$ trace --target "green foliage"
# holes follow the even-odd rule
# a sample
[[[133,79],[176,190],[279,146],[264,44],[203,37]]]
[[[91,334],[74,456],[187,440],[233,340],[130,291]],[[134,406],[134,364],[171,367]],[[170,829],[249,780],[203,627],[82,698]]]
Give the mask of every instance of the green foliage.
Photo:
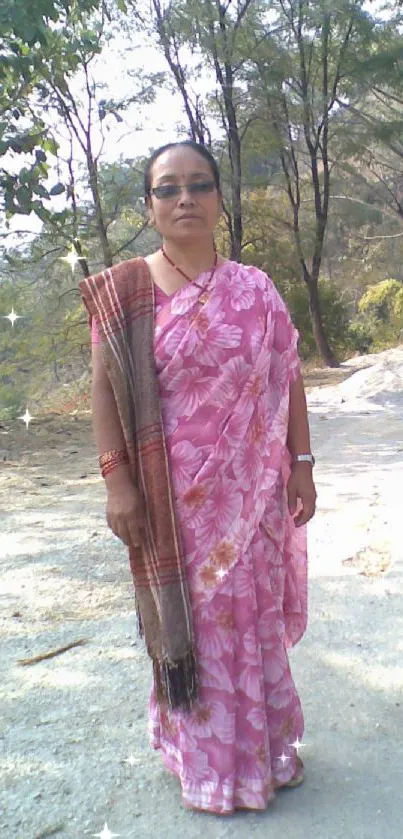
[[[340,358],[346,357],[352,349],[351,339],[348,330],[350,311],[349,307],[339,289],[325,277],[321,277],[319,281],[319,289],[322,317],[325,331],[330,343]],[[312,328],[312,324],[309,314],[307,289],[301,283],[294,283],[286,288],[283,292],[284,298],[288,305],[295,324],[300,333],[299,350],[303,359],[308,359],[316,354],[316,346]]]
[[[368,325],[359,321],[353,321],[348,324],[348,337],[352,350],[356,351],[361,355],[369,353],[373,349],[374,341],[373,335],[371,334],[371,330]]]
[[[0,421],[5,421],[17,418],[18,416],[23,414],[25,409],[25,394],[21,385],[11,384],[4,384],[0,379]]]
[[[10,416],[16,416],[26,410],[20,406],[21,391],[26,401],[40,393],[44,379],[57,383],[70,380],[87,371],[90,341],[86,317],[77,287],[81,273],[80,266],[76,267],[73,275],[70,266],[60,258],[66,256],[77,233],[82,255],[88,261],[88,270],[94,273],[104,267],[93,203],[88,200],[81,201],[75,215],[70,209],[65,211],[65,221],[63,225],[56,223],[54,214],[51,221],[45,219],[41,232],[21,254],[17,249],[8,251],[7,260],[0,264],[0,315],[7,315],[13,307],[16,313],[23,317],[13,325],[5,317],[0,319],[0,403]],[[114,261],[149,252],[159,245],[154,232],[148,229],[138,236],[144,225],[144,215],[142,201],[142,172],[139,160],[121,161],[116,163],[100,165],[97,171],[100,197]]]
[[[95,20],[91,30],[88,25],[91,13],[102,4],[100,0],[31,0],[3,0],[0,12],[0,154],[4,164],[0,169],[0,189],[3,194],[3,208],[8,218],[15,214],[29,215],[32,211],[42,219],[51,217],[43,201],[62,193],[58,184],[49,190],[46,184],[49,168],[49,156],[57,154],[58,144],[49,132],[41,114],[48,106],[55,83],[65,84],[65,78],[74,73],[81,62],[99,51],[99,26]],[[25,163],[18,173],[17,166],[20,156]]]
[[[362,352],[366,352],[370,348],[374,350],[380,350],[394,345],[403,339],[403,284],[394,279],[387,279],[368,287],[358,303],[359,320],[355,320],[350,324],[349,331],[351,338],[356,344],[357,349]]]
[[[399,320],[399,312],[401,312],[403,297],[403,285],[394,279],[386,279],[374,285],[370,286],[366,291],[359,303],[359,311],[376,321],[380,321],[384,323],[389,323],[396,318]]]

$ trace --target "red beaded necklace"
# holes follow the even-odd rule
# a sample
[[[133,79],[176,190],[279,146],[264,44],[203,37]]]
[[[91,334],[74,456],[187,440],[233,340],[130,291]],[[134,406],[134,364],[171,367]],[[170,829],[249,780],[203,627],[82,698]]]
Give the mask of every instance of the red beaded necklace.
[[[193,284],[202,289],[203,287],[193,280],[179,267],[172,261],[165,251],[162,244],[161,250],[164,257],[170,264],[173,268],[179,272],[187,281]],[[213,266],[206,288],[207,289],[211,282],[215,273],[218,261],[218,254],[216,249],[214,246],[215,257]]]

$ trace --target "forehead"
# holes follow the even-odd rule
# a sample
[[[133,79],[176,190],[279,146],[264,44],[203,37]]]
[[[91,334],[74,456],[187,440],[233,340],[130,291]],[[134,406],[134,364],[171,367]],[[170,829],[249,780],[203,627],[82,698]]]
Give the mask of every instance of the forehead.
[[[192,149],[184,147],[178,147],[168,150],[159,156],[154,163],[152,169],[152,180],[155,182],[164,178],[178,179],[189,177],[196,177],[202,175],[207,175],[212,178],[212,171],[209,162],[201,155]]]

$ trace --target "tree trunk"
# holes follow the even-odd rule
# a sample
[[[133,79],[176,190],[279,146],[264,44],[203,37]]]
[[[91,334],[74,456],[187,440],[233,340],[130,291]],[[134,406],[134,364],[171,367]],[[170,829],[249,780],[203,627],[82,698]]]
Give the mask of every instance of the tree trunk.
[[[110,244],[108,240],[107,229],[105,225],[99,189],[97,166],[96,162],[93,157],[90,145],[90,137],[88,134],[87,161],[87,166],[89,178],[89,182],[94,204],[96,222],[103,256],[104,266],[108,268],[112,267],[113,261]]]
[[[233,141],[233,153],[231,161],[232,167],[232,204],[233,226],[233,236],[231,244],[231,261],[241,262],[243,232],[242,210],[241,187],[242,176],[241,167],[241,146],[237,126]]]
[[[230,63],[226,61],[225,68],[225,83],[223,83],[223,78],[222,73],[218,78],[222,84],[227,123],[227,128],[228,148],[230,161],[231,171],[232,210],[233,226],[233,237],[231,245],[231,259],[237,262],[241,261],[242,242],[243,236],[242,205],[242,192],[241,194],[242,183],[241,141],[238,128],[236,111],[234,103],[233,76],[233,69]]]
[[[52,348],[53,359],[52,362],[54,378],[55,378],[56,382],[59,382],[59,377],[58,364],[57,359],[55,354],[56,352],[56,345],[55,340],[53,337],[51,342]]]
[[[316,346],[321,357],[327,366],[334,368],[340,366],[328,342],[323,325],[317,283],[311,281],[307,283],[309,295],[309,308],[312,325],[313,334]]]

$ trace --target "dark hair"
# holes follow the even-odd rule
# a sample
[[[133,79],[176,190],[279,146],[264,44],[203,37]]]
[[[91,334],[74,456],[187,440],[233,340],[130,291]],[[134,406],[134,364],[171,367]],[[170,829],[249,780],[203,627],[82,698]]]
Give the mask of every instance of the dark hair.
[[[154,151],[147,163],[144,174],[144,196],[146,201],[150,197],[151,187],[151,178],[152,168],[155,161],[159,156],[169,149],[184,146],[192,149],[203,157],[209,164],[211,168],[217,190],[220,192],[220,175],[218,166],[216,160],[206,147],[192,140],[172,142],[164,145]]]

